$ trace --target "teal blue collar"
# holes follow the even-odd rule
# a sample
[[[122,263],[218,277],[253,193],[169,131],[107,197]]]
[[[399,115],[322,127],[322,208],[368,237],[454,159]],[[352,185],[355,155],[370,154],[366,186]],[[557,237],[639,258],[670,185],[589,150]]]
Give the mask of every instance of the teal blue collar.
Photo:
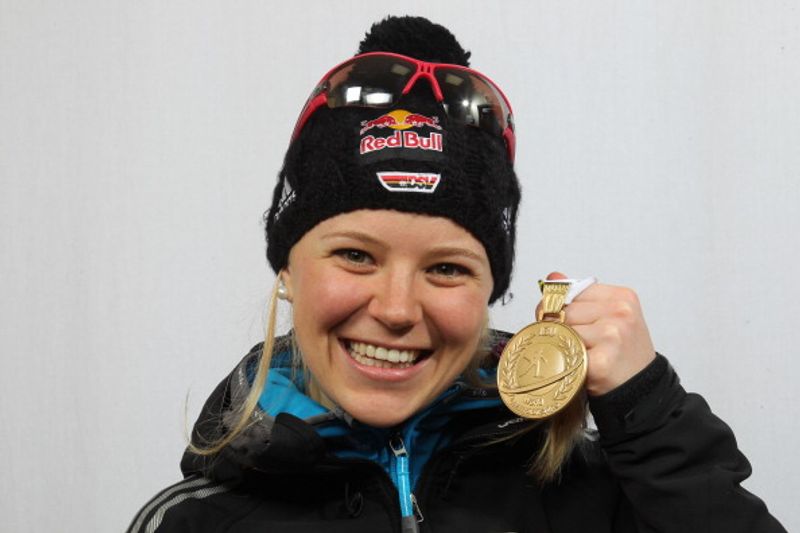
[[[274,355],[266,386],[258,402],[260,408],[273,418],[282,412],[291,414],[310,423],[325,440],[329,451],[339,457],[367,459],[380,464],[397,485],[396,458],[390,443],[394,439],[400,438],[408,455],[411,488],[415,486],[423,467],[434,453],[446,446],[454,438],[447,425],[455,413],[472,410],[495,408],[501,403],[497,397],[466,394],[471,389],[462,381],[457,381],[445,391],[430,405],[396,428],[375,428],[356,421],[343,412],[331,411],[306,395],[304,390],[300,372],[293,372],[289,364],[291,355],[284,353]],[[493,381],[494,371],[481,370],[481,378],[488,382]]]

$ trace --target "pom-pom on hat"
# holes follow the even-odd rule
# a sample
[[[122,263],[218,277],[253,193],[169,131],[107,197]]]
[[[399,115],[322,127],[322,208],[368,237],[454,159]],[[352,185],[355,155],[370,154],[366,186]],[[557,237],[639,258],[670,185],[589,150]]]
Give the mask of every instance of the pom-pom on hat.
[[[484,246],[491,266],[494,284],[490,304],[508,289],[514,256],[515,226],[520,195],[518,182],[503,139],[485,130],[451,121],[426,80],[419,80],[408,94],[390,108],[358,107],[320,108],[312,114],[289,146],[273,197],[272,205],[265,215],[268,259],[276,273],[286,266],[290,249],[307,232],[326,218],[361,209],[388,209],[448,218],[466,229]],[[449,30],[422,17],[389,17],[372,26],[360,45],[359,54],[378,51],[395,53],[430,62],[468,65],[470,54],[463,49]]]

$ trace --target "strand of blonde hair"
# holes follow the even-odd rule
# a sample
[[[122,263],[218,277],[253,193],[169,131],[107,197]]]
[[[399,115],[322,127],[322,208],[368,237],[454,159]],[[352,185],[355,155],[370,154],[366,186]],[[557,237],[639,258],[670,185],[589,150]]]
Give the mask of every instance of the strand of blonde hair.
[[[206,446],[201,446],[190,440],[187,448],[193,453],[203,456],[209,456],[218,453],[255,422],[253,415],[265,387],[273,352],[275,337],[277,298],[277,291],[280,280],[276,278],[269,298],[267,325],[264,343],[258,360],[256,373],[253,382],[247,395],[243,401],[233,408],[238,411],[237,421],[230,430],[218,439],[211,442]]]

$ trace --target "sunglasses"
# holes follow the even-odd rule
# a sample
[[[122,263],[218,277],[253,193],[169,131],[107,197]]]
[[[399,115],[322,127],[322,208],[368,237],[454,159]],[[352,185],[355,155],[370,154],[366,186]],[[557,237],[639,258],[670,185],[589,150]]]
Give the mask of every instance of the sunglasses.
[[[449,119],[457,123],[481,128],[503,139],[510,161],[514,162],[515,138],[511,105],[499,87],[490,79],[477,71],[460,65],[426,62],[398,54],[382,52],[371,52],[356,56],[338,65],[329,71],[316,86],[306,103],[297,122],[291,139],[295,140],[312,114],[325,104],[330,108],[355,107],[386,108],[396,105],[403,95],[407,94],[422,77],[428,81],[436,99],[440,103]]]

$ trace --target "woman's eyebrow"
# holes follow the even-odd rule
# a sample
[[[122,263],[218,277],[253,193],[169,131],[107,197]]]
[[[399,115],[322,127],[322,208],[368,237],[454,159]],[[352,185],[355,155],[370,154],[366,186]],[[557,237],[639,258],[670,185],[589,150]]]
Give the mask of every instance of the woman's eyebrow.
[[[368,244],[377,245],[382,245],[383,243],[379,240],[366,233],[355,231],[335,231],[322,236],[323,241],[336,238],[347,238],[357,240]]]
[[[483,257],[474,251],[465,248],[457,247],[437,247],[429,251],[429,255],[438,256],[462,256],[479,262],[483,262]]]

